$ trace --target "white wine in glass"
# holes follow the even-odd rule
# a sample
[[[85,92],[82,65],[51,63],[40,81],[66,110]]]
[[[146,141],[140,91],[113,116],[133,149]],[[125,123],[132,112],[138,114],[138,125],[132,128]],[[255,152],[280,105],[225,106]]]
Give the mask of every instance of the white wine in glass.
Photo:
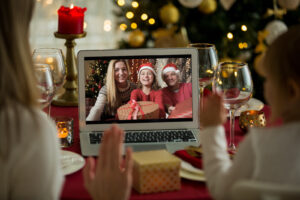
[[[230,118],[230,134],[229,147],[229,151],[235,152],[236,150],[234,139],[234,129],[235,115],[235,111],[247,102],[251,98],[253,89],[253,85],[250,71],[246,63],[228,62],[220,63],[216,71],[215,77],[213,83],[213,88],[214,92],[222,94],[224,99],[224,104],[225,108],[229,110]]]

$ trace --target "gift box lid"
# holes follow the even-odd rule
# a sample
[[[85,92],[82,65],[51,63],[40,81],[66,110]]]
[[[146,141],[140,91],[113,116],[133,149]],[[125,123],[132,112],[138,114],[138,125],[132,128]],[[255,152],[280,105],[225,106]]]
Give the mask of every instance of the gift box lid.
[[[169,163],[180,164],[180,159],[165,150],[154,150],[152,151],[134,152],[133,155],[133,160],[139,165],[160,164],[165,163]]]

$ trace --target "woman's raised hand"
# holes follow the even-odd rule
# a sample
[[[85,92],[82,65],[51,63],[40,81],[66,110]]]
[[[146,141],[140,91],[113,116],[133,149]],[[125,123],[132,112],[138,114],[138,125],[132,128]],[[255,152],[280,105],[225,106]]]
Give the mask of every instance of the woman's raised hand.
[[[132,155],[132,151],[129,147],[126,151],[126,156],[125,160],[122,156],[122,148],[124,137],[124,131],[117,126],[118,125],[113,125],[110,129],[105,131],[102,138],[101,146],[99,152],[99,156],[97,162],[94,158],[90,157],[87,159],[87,163],[83,170],[83,174],[85,187],[88,191],[94,200],[103,200],[107,199],[112,200],[125,200],[129,198],[131,190],[132,182],[132,170],[133,166]]]

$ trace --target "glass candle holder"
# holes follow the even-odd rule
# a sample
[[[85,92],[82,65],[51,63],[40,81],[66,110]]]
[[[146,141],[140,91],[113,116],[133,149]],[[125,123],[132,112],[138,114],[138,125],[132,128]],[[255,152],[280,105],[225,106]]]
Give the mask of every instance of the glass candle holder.
[[[73,134],[73,118],[67,117],[56,117],[55,119],[57,130],[57,135],[60,140],[61,146],[62,148],[69,147],[73,144],[74,139]]]
[[[263,111],[251,110],[246,110],[248,111],[241,112],[239,120],[239,126],[241,129],[242,130],[246,132],[248,131],[249,127],[262,127],[266,126],[266,119]]]

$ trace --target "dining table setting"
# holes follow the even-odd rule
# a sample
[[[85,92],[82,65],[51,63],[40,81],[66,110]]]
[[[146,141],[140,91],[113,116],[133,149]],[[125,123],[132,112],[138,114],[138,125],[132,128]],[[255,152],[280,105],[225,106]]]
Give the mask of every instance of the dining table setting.
[[[62,169],[65,176],[65,181],[61,193],[60,199],[64,200],[71,199],[79,200],[92,199],[84,187],[82,168],[84,167],[86,158],[81,155],[79,135],[78,107],[69,107],[55,106],[51,105],[51,117],[55,119],[60,119],[61,115],[65,118],[72,119],[72,126],[69,134],[72,139],[68,145],[62,146],[61,151],[61,159]],[[201,147],[196,147],[190,146],[177,151],[173,154],[181,160],[181,167],[179,172],[180,180],[180,186],[179,190],[160,192],[145,194],[141,194],[134,189],[132,189],[130,199],[134,200],[143,199],[143,200],[164,199],[168,200],[175,199],[179,200],[180,199],[190,200],[197,199],[212,199],[207,187],[203,168]],[[242,120],[245,119],[245,114],[252,121],[258,118],[258,112],[263,115],[265,120],[263,125],[264,127],[270,116],[270,108],[268,105],[264,105],[260,100],[253,98],[250,101],[238,110],[235,117],[235,144],[238,145],[243,140],[247,133],[248,129],[242,126]],[[229,117],[224,126],[225,127],[227,140],[229,141],[230,123]],[[243,124],[249,127],[254,124],[254,123]],[[252,110],[253,115],[251,119],[251,113],[248,112]]]

